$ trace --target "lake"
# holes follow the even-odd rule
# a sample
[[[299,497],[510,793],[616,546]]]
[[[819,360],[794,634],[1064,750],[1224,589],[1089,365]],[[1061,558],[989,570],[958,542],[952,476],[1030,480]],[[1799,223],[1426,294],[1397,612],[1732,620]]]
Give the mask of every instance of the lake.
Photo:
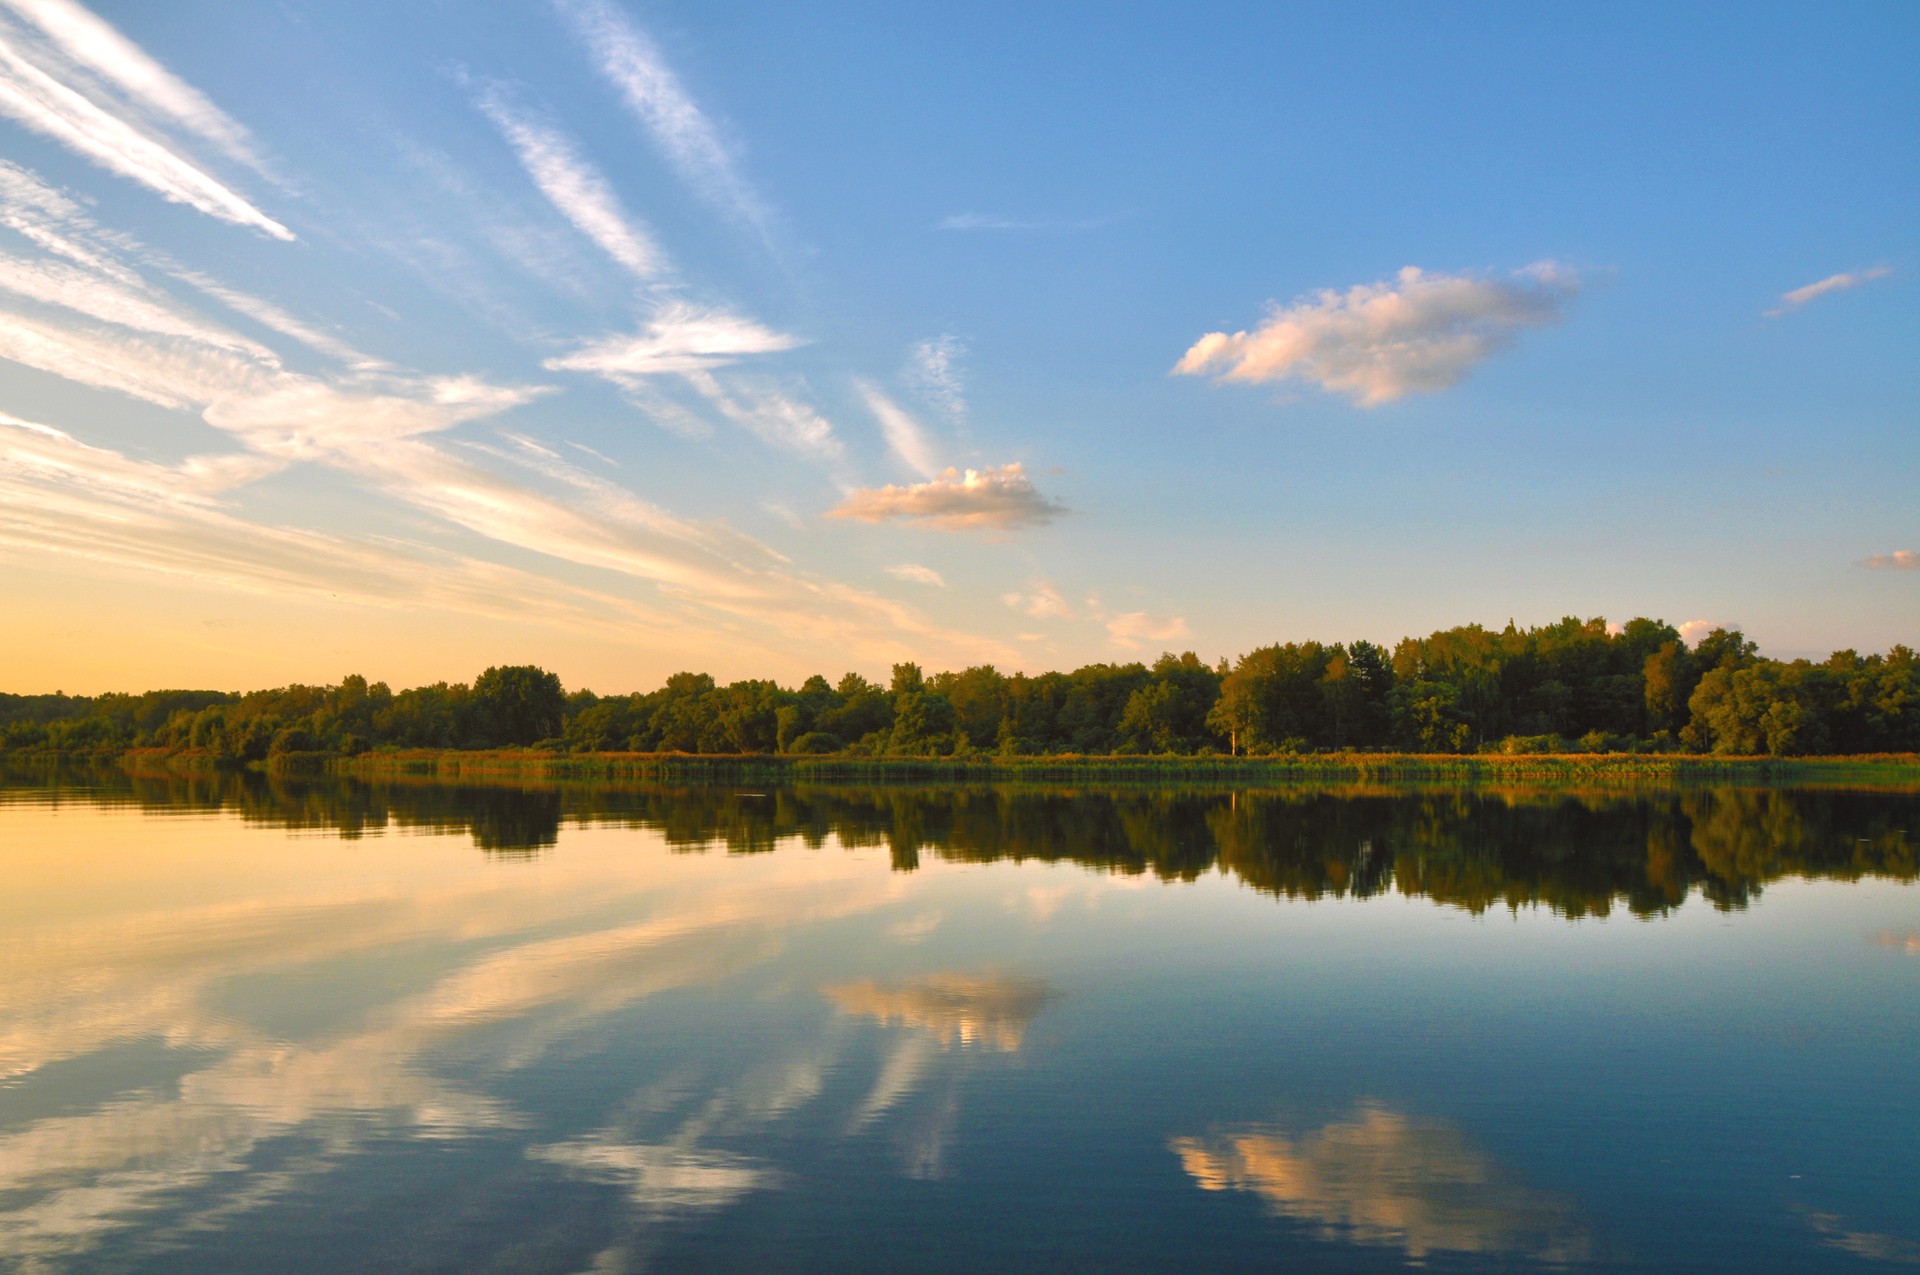
[[[1675,788],[1556,791],[1338,787],[1274,790],[500,786],[77,773],[10,773],[0,785],[0,1268],[21,1271],[679,1271],[1640,1270],[1847,1271],[1920,1266],[1920,795],[1895,791]]]

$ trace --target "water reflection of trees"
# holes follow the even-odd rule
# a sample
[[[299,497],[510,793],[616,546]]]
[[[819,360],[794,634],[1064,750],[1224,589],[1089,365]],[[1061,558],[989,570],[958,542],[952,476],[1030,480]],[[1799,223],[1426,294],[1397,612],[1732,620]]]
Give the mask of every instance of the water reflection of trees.
[[[1763,788],[1687,788],[1650,791],[1470,790],[1415,791],[1360,787],[1234,792],[1163,789],[803,787],[747,792],[718,787],[563,784],[488,785],[400,779],[381,781],[223,773],[130,775],[118,772],[0,774],[15,791],[30,784],[36,799],[126,803],[157,812],[232,810],[253,823],[354,837],[386,829],[468,833],[489,853],[529,853],[555,845],[563,822],[653,830],[678,850],[760,853],[787,842],[887,848],[896,870],[913,870],[925,855],[954,862],[1065,862],[1186,882],[1217,868],[1264,892],[1288,898],[1365,897],[1396,891],[1470,909],[1544,905],[1570,916],[1663,913],[1696,891],[1722,909],[1742,907],[1769,881],[1784,877],[1916,879],[1916,794]]]

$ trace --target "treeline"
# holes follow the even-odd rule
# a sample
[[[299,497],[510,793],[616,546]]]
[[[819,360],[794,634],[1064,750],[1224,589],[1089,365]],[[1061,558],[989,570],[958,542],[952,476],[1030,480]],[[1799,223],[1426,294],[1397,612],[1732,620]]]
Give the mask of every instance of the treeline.
[[[294,686],[242,694],[183,690],[91,697],[0,695],[0,749],[97,754],[142,747],[188,750],[221,760],[252,763],[279,755],[356,754],[378,748],[472,749],[537,745],[553,750],[866,756],[1279,754],[1319,751],[1586,753],[1639,751],[1788,756],[1920,751],[1920,662],[1905,645],[1878,656],[1840,650],[1822,662],[1766,660],[1738,631],[1716,630],[1691,647],[1664,621],[1567,620],[1534,629],[1459,627],[1385,648],[1366,642],[1274,644],[1211,666],[1190,653],[1162,655],[1155,663],[1093,664],[1068,672],[1006,675],[988,665],[927,676],[915,663],[896,664],[886,685],[849,672],[833,684],[817,674],[792,690],[763,679],[720,685],[707,674],[679,673],[653,692],[614,696],[566,691],[557,676],[533,666],[492,667],[469,684],[440,683],[397,692],[354,675],[335,686]]]

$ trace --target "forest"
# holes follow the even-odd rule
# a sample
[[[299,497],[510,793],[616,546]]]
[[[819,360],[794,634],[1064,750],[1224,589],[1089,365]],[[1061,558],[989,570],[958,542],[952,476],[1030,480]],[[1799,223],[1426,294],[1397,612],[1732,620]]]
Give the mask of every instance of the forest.
[[[1032,675],[983,666],[928,675],[915,663],[895,664],[885,685],[850,671],[833,683],[818,674],[789,689],[767,679],[719,684],[707,673],[678,672],[653,691],[608,696],[565,688],[556,674],[528,665],[490,667],[469,683],[438,683],[397,691],[355,675],[335,685],[297,685],[247,692],[169,690],[89,696],[0,694],[0,752],[101,755],[153,747],[240,765],[296,755],[357,755],[374,750],[530,747],[574,753],[801,754],[882,757],[1284,754],[1319,752],[1493,753],[1683,753],[1796,756],[1920,751],[1920,660],[1903,644],[1883,655],[1838,651],[1823,661],[1767,659],[1739,632],[1719,628],[1690,646],[1669,623],[1640,618],[1621,625],[1573,618],[1534,628],[1463,626],[1383,647],[1369,642],[1272,644],[1211,665],[1188,653]]]

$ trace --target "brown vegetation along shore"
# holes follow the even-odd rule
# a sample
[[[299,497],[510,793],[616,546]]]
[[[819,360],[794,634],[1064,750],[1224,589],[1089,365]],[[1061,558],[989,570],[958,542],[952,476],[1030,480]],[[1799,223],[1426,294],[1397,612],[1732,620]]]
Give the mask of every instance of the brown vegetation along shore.
[[[904,781],[985,783],[1050,781],[1207,784],[1288,783],[1297,781],[1504,784],[1642,782],[1876,786],[1920,791],[1920,753],[1794,758],[1676,754],[1490,754],[1324,753],[1256,757],[1101,755],[914,757],[755,755],[567,751],[523,748],[486,750],[422,749],[372,751],[353,756],[317,752],[277,754],[264,765],[269,771],[376,777],[409,776],[440,779],[753,781],[795,783]],[[201,750],[144,748],[118,754],[119,763],[134,770],[195,770],[227,765],[225,759]]]

